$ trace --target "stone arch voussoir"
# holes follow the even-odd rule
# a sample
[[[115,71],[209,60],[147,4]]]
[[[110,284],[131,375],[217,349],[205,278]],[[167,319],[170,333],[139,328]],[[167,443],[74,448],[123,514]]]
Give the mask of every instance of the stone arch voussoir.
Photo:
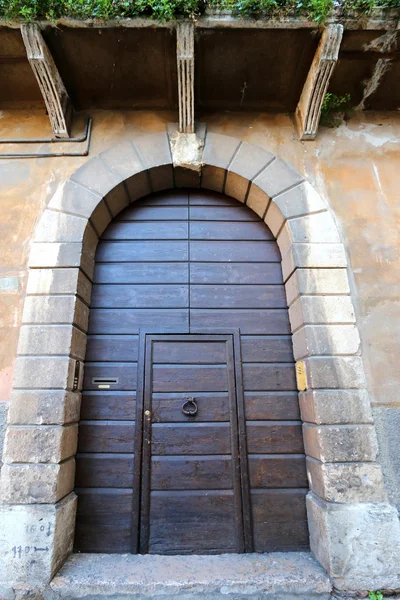
[[[347,274],[347,259],[341,236],[329,207],[300,173],[266,150],[231,137],[208,132],[205,140],[200,186],[226,194],[247,205],[263,219],[277,239],[280,249],[296,358],[306,377],[299,377],[300,399],[310,487],[308,510],[312,551],[342,590],[400,586],[392,583],[400,553],[400,534],[397,513],[386,501],[361,357],[360,342]],[[52,523],[52,533],[46,541],[51,551],[33,565],[28,561],[18,570],[5,568],[10,581],[48,582],[71,551],[77,498],[73,494],[81,379],[76,363],[84,360],[95,252],[98,239],[113,217],[132,202],[152,192],[174,187],[174,165],[167,133],[155,133],[124,142],[87,161],[55,192],[37,226],[29,260],[29,275],[9,417],[2,474],[2,495],[10,523],[33,523],[40,516]],[[345,545],[349,535],[353,538],[351,552],[341,554],[339,540]],[[371,586],[371,559],[375,566],[374,582]],[[7,564],[7,550],[2,568]]]

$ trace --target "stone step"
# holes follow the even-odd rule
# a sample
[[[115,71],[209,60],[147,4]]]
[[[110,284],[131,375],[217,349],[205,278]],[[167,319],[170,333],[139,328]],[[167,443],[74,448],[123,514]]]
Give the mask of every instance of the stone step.
[[[52,590],[47,597],[65,600],[197,600],[325,600],[329,600],[332,587],[328,575],[308,552],[292,553],[244,554],[228,554],[212,556],[187,555],[183,556],[82,554],[72,555],[55,577],[50,585]]]

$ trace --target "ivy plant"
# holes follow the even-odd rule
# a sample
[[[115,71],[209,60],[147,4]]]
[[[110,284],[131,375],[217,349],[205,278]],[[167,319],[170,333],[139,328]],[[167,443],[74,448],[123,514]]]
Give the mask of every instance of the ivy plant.
[[[350,13],[355,13],[361,16],[369,13],[376,8],[400,8],[400,0],[0,0],[0,18],[26,21],[41,20],[46,19],[55,21],[63,17],[105,20],[137,17],[142,16],[162,20],[168,20],[181,17],[194,17],[202,14],[207,7],[218,9],[229,9],[234,15],[249,18],[271,18],[278,19],[287,15],[305,17],[319,24],[323,24],[334,9],[340,10],[343,14]]]
[[[320,124],[327,127],[337,127],[342,121],[342,119],[337,117],[338,112],[344,112],[350,108],[351,97],[349,93],[342,96],[338,96],[332,93],[326,93],[322,102]]]
[[[381,591],[378,591],[374,592],[370,591],[369,590],[368,595],[369,600],[384,600],[384,597]]]

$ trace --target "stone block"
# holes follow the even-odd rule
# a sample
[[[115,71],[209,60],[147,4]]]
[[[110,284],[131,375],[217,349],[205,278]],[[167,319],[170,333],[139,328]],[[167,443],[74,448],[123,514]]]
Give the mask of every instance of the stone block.
[[[319,424],[333,424],[372,423],[372,419],[371,408],[367,390],[363,389],[345,390],[339,389],[337,390],[311,390],[299,393],[301,415],[304,422]]]
[[[106,163],[111,170],[116,172],[121,181],[125,181],[144,170],[144,165],[133,144],[127,141],[125,141],[103,152],[98,156]]]
[[[249,182],[264,168],[275,158],[273,154],[259,147],[243,142],[240,146],[231,163],[228,170],[225,186],[225,194],[237,199],[241,202],[245,201],[246,196],[249,186]]]
[[[149,175],[152,192],[156,192],[170,189],[174,188],[174,182],[173,169],[172,165],[163,165],[165,166],[156,167],[149,169],[148,173]]]
[[[30,269],[28,277],[26,294],[31,295],[78,295],[88,304],[90,304],[92,285],[86,275],[78,268],[72,268],[52,269]]]
[[[86,331],[88,326],[89,310],[87,306],[76,296],[27,296],[24,303],[22,322],[26,324],[56,325],[71,324],[77,325],[81,330]]]
[[[83,186],[96,193],[101,197],[105,196],[124,179],[114,171],[112,171],[104,161],[99,157],[95,157],[86,162],[72,175],[71,180]]]
[[[268,207],[268,209],[265,215],[264,220],[267,226],[269,227],[275,238],[277,238],[280,231],[285,222],[285,220],[280,209],[275,201],[271,201]]]
[[[203,155],[203,161],[204,165],[202,174],[201,187],[223,193],[224,189],[225,177],[226,171],[232,159],[240,144],[239,140],[235,138],[215,133],[207,133]]]
[[[75,459],[70,459],[60,464],[4,464],[1,474],[1,497],[4,502],[12,504],[41,504],[54,503],[63,498],[74,489],[75,470]]]
[[[174,179],[176,188],[200,188],[201,173],[199,167],[199,170],[187,168],[180,166],[174,166]]]
[[[386,486],[390,501],[396,506],[400,515],[400,462],[399,441],[400,423],[400,405],[388,405],[384,406],[375,404],[372,409],[374,421],[378,439],[380,452],[379,461],[382,467]]]
[[[307,384],[307,389],[356,389],[365,387],[365,376],[362,361],[359,356],[336,356],[334,357],[311,357],[304,360],[305,365]]]
[[[282,193],[274,199],[274,203],[280,210],[285,220],[291,218],[298,217],[321,211],[327,208],[327,204],[310,184],[309,182],[305,181],[293,188]]]
[[[111,216],[104,202],[99,195],[70,180],[63,183],[57,190],[50,202],[48,208],[76,215],[90,219],[94,227],[98,234],[104,230],[111,220]]]
[[[287,299],[289,306],[300,295],[335,295],[350,294],[349,282],[348,281],[347,270],[343,268],[313,268],[307,269],[301,268],[297,268],[292,274],[286,282],[285,286]]]
[[[14,584],[21,583],[38,584],[43,585],[49,583],[54,575],[59,569],[67,557],[72,552],[77,499],[73,493],[55,504],[17,505],[0,505],[0,581]]]
[[[307,457],[307,472],[311,490],[323,499],[332,502],[342,503],[363,502],[383,502],[387,500],[384,485],[381,466],[375,463],[323,463],[317,460]]]
[[[93,280],[94,262],[94,258],[98,240],[97,234],[90,225],[86,228],[83,243],[43,243],[36,242],[32,244],[29,259],[29,268],[52,268],[81,267],[90,280]]]
[[[51,589],[58,600],[149,600],[330,600],[331,583],[325,571],[308,552],[269,552],[265,553],[172,556],[152,554],[148,555],[112,554],[107,556],[87,553],[74,554],[51,582]]]
[[[319,426],[306,423],[303,426],[303,432],[305,451],[307,455],[324,463],[353,462],[374,462],[378,454],[378,448],[376,436],[373,426],[368,424],[356,425],[323,425]]]
[[[336,589],[351,591],[380,589],[385,587],[396,588],[400,587],[399,565],[400,561],[400,535],[399,518],[396,510],[387,503],[360,503],[342,504],[325,502],[310,492],[307,498],[307,508],[310,532],[311,549],[316,558],[329,573]]]
[[[79,243],[83,241],[84,234],[87,224],[87,219],[85,218],[64,213],[46,209],[42,215],[35,231],[34,238],[34,242],[75,242]]]
[[[289,307],[289,315],[292,331],[296,331],[300,327],[306,324],[323,324],[346,323],[350,324],[355,323],[355,317],[353,304],[350,296],[301,296]]]
[[[258,187],[267,194],[270,198],[274,197],[300,182],[303,180],[303,176],[289,165],[279,158],[277,158],[271,162],[269,166],[265,169],[253,180],[253,184]]]
[[[259,217],[263,219],[271,201],[268,195],[258,188],[252,185],[251,186],[247,198],[246,205],[254,211]],[[270,225],[267,223],[268,227]],[[270,226],[271,232],[272,230]]]
[[[6,436],[4,454],[4,463],[58,463],[75,455],[77,447],[78,426],[74,424],[63,426],[8,426]]]
[[[304,216],[288,220],[279,235],[277,240],[282,256],[286,253],[293,243],[340,243],[340,237],[334,219],[329,211],[322,212]]]
[[[104,200],[112,216],[114,217],[125,208],[130,204],[131,200],[124,182],[122,182],[107,194],[104,198]],[[100,231],[96,228],[98,235],[102,234],[106,227],[105,225]]]
[[[128,192],[131,203],[150,194],[151,192],[149,172],[143,171],[131,177],[125,181],[126,188]]]
[[[172,158],[168,136],[166,132],[161,132],[140,137],[135,139],[135,147],[142,161],[144,166],[148,169],[152,191],[156,192],[165,189],[169,189],[174,187],[172,163]]]
[[[86,349],[86,335],[80,330],[75,327],[67,325],[53,325],[49,326],[41,325],[23,325],[20,332],[18,347],[18,354],[23,355],[65,355],[84,360]]]
[[[293,346],[294,358],[297,360],[313,355],[345,355],[356,354],[360,347],[360,339],[357,327],[354,325],[327,325],[307,325],[297,330],[293,335]]]
[[[16,361],[14,375],[14,389],[72,389],[74,376],[75,360],[65,357],[27,357],[19,356]]]
[[[79,421],[81,397],[80,393],[61,390],[14,390],[11,394],[9,414],[8,418],[11,425],[62,425]]]
[[[9,406],[9,402],[0,402],[0,469],[2,464],[3,448],[5,435],[7,426],[7,415]]]
[[[282,258],[282,269],[285,282],[296,268],[311,268],[315,269],[324,268],[347,268],[347,261],[345,251],[343,244],[328,244],[294,243]]]

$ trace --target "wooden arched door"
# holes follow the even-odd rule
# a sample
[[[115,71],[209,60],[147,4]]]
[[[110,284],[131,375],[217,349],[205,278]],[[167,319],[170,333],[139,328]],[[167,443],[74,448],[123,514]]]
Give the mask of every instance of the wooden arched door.
[[[204,553],[287,551],[305,549],[309,545],[305,506],[307,482],[288,315],[278,247],[269,229],[251,210],[230,198],[201,190],[175,190],[151,196],[127,208],[109,225],[98,245],[91,308],[77,460],[76,492],[79,497],[75,547],[83,552]]]

